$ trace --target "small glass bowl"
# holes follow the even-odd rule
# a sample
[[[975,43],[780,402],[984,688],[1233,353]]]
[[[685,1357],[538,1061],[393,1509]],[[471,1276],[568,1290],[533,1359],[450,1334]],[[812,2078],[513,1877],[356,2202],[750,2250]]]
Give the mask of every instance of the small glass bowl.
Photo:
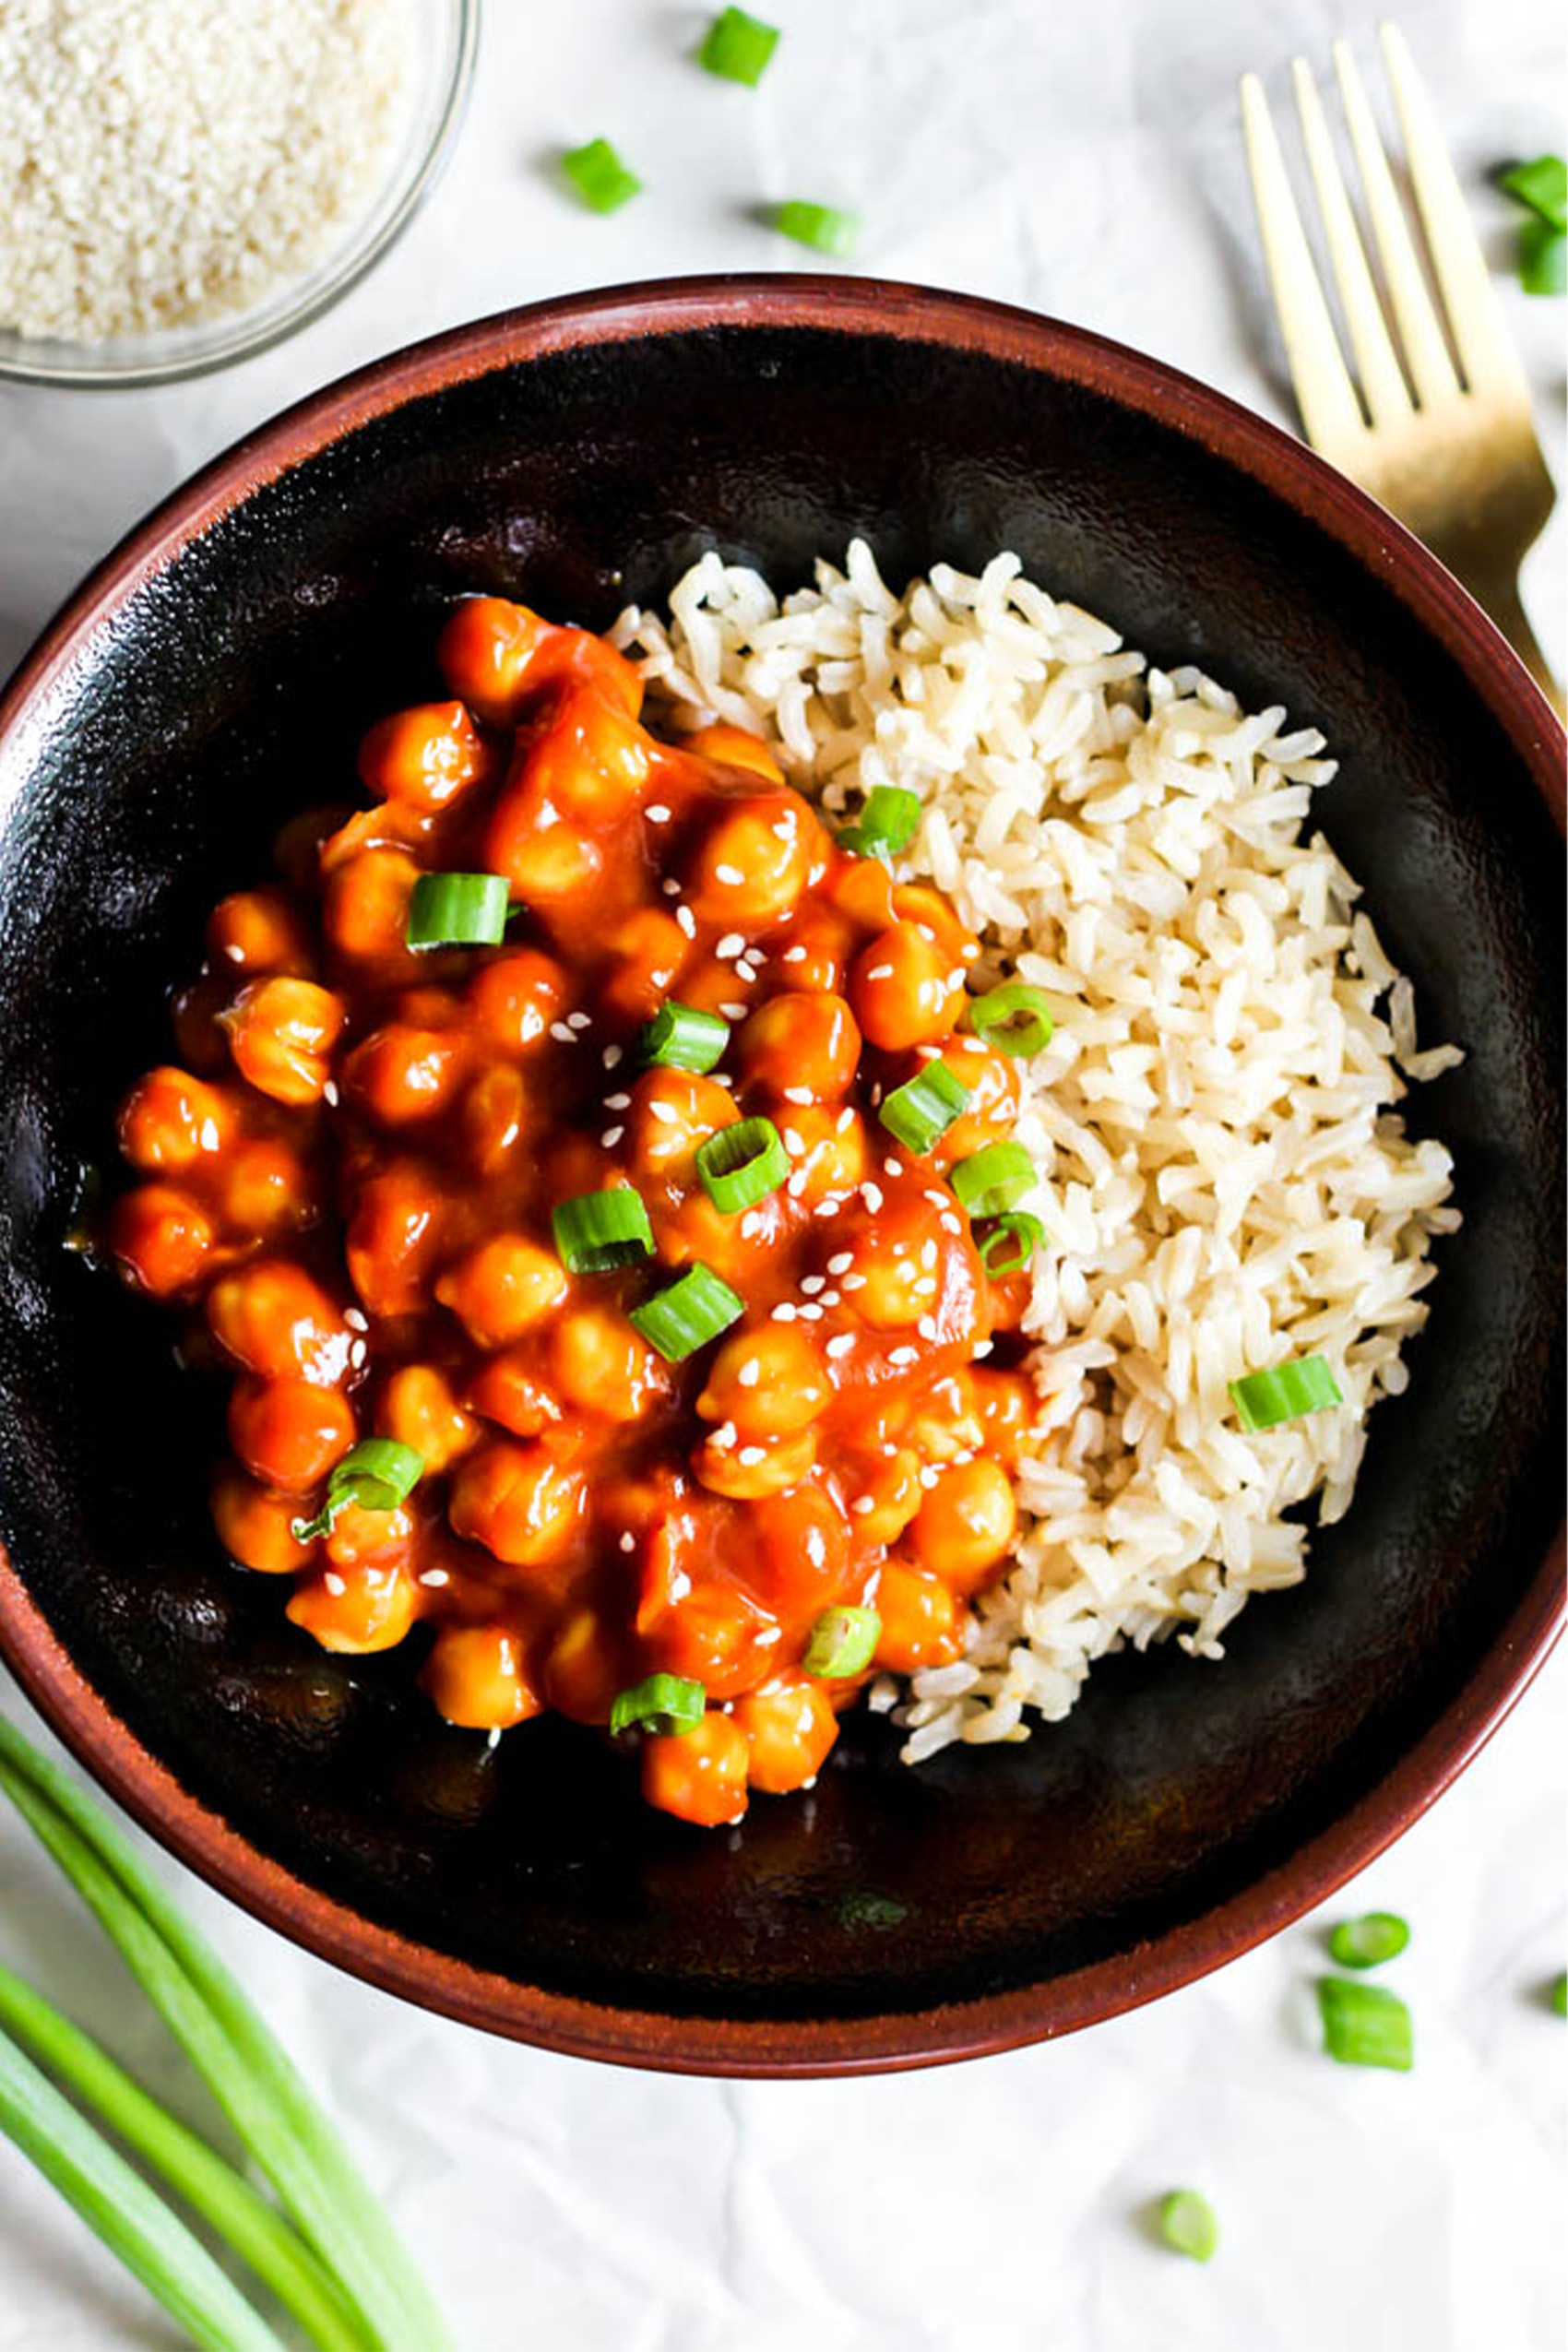
[[[274,346],[328,309],[386,253],[434,185],[450,152],[469,93],[476,56],[481,0],[415,0],[414,90],[402,132],[374,197],[308,273],[287,280],[257,305],[186,326],[87,345],[0,330],[0,379],[85,387],[148,386],[202,374]]]

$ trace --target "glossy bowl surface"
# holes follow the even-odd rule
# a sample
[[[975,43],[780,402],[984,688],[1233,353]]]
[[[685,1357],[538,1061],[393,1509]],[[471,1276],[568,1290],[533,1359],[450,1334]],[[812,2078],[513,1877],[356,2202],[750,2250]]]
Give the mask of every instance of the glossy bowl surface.
[[[484,322],[390,359],[313,398],[216,462],[113,554],[48,631],[0,704],[0,1641],[30,1693],[100,1778],[189,1863],[284,1931],[380,1984],[492,2029],[602,2059],[731,2073],[870,2069],[973,2054],[1081,2025],[1162,1992],[1235,1954],[1320,1899],[1409,1823],[1486,1738],[1544,1652],[1561,1608],[1562,734],[1526,675],[1463,591],[1380,511],[1286,436],[1159,364],[1068,327],[986,303],[874,282],[773,278],[614,290]],[[265,873],[276,822],[339,789],[368,719],[426,690],[438,615],[463,590],[502,590],[598,625],[716,545],[790,584],[859,531],[897,579],[940,557],[973,566],[1002,547],[1166,664],[1198,659],[1243,697],[1322,727],[1344,766],[1317,809],[1418,993],[1422,1037],[1462,1041],[1467,1062],[1411,1100],[1412,1121],[1453,1144],[1466,1231],[1442,1245],[1431,1325],[1411,1350],[1408,1394],[1377,1408],[1363,1485],[1348,1520],[1315,1538],[1307,1584],[1247,1610],[1218,1668],[1166,1650],[1102,1663],[1072,1720],[1004,1752],[951,1752],[910,1772],[886,1724],[856,1720],[809,1798],[759,1801],[738,1831],[700,1834],[640,1807],[623,1764],[567,1726],[537,1724],[496,1747],[436,1722],[403,1657],[332,1658],[285,1625],[276,1586],[227,1567],[208,1530],[203,1489],[220,1400],[172,1362],[166,1322],[63,1250],[78,1164],[111,1158],[113,1106],[130,1075],[167,1052],[163,991],[192,964],[214,897]]]

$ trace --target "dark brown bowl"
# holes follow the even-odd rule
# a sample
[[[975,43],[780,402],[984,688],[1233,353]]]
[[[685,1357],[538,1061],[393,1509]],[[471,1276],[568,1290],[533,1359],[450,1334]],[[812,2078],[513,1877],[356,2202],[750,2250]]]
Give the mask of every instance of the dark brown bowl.
[[[0,1638],[36,1704],[115,1795],[189,1864],[279,1929],[376,1983],[488,2028],[601,2059],[734,2073],[863,2071],[992,2050],[1099,2020],[1217,1966],[1313,1906],[1419,1815],[1491,1732],[1544,1654],[1559,1610],[1562,741],[1549,709],[1490,624],[1430,556],[1348,483],[1277,431],[1169,369],[1084,333],[996,305],[890,285],[773,278],[619,290],[486,321],[392,358],[315,397],[219,460],[120,547],[50,627],[0,703],[0,1088],[6,1127],[0,1371]],[[857,1721],[810,1798],[760,1801],[739,1831],[699,1834],[641,1807],[620,1764],[567,1726],[538,1724],[498,1746],[437,1723],[402,1657],[332,1658],[283,1622],[277,1586],[219,1558],[202,1500],[218,1398],[172,1362],[166,1324],[62,1249],[78,1163],[111,1158],[111,1111],[128,1076],[168,1051],[162,992],[190,966],[213,897],[265,873],[276,822],[339,788],[368,717],[425,690],[438,614],[462,590],[498,589],[597,625],[716,545],[790,583],[859,531],[897,579],[941,556],[971,565],[1004,547],[1167,664],[1199,659],[1244,697],[1322,727],[1344,765],[1320,812],[1419,992],[1424,1034],[1465,1043],[1466,1065],[1419,1094],[1411,1116],[1455,1146],[1463,1208],[1404,1397],[1379,1406],[1362,1488],[1348,1523],[1314,1538],[1310,1580],[1246,1611],[1219,1669],[1166,1652],[1102,1664],[1072,1721],[1021,1746],[901,1768],[886,1725]]]

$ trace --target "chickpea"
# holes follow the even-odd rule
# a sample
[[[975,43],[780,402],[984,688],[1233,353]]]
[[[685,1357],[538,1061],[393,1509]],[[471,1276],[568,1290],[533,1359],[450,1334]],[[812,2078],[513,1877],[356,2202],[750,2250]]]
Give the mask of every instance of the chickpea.
[[[890,1455],[880,1453],[852,1458],[848,1474],[854,1490],[850,1519],[856,1541],[868,1546],[889,1545],[897,1541],[921,1507],[924,1498],[920,1480],[920,1455],[906,1446]]]
[[[851,1108],[788,1105],[778,1122],[791,1161],[791,1180],[803,1175],[804,1181],[794,1198],[809,1208],[830,1194],[848,1194],[861,1183],[871,1170],[865,1124]]]
[[[232,965],[250,975],[279,973],[308,979],[314,977],[315,960],[309,932],[287,893],[273,886],[232,895],[220,902],[208,921],[206,934],[208,952],[216,963]]]
[[[526,771],[509,782],[494,805],[483,846],[483,869],[505,875],[515,893],[528,903],[552,910],[565,901],[583,898],[590,894],[603,866],[600,847],[578,824],[564,821],[556,806],[534,786]]]
[[[250,1085],[276,1100],[296,1107],[318,1101],[330,1075],[329,1056],[344,1024],[345,1009],[340,998],[312,981],[280,975],[246,983],[221,1019],[236,1066]]]
[[[897,921],[872,940],[856,957],[848,980],[849,1000],[863,1034],[873,1044],[885,1051],[897,1051],[943,1038],[952,1029],[964,1003],[964,972],[942,946],[913,922]]]
[[[767,1438],[799,1431],[821,1415],[833,1393],[815,1344],[799,1325],[768,1322],[740,1332],[726,1340],[711,1364],[707,1383],[696,1401],[696,1412],[712,1420],[732,1423],[742,1438]]]
[[[762,739],[742,729],[725,723],[717,723],[695,731],[683,739],[683,748],[715,763],[760,776],[771,783],[783,784],[783,774],[772,751]]]
[[[204,1301],[208,1323],[220,1344],[245,1369],[268,1378],[298,1377],[324,1387],[339,1384],[350,1362],[350,1335],[330,1298],[303,1268],[287,1258],[260,1258],[214,1282]]]
[[[235,1462],[225,1462],[215,1474],[211,1492],[211,1510],[216,1532],[226,1551],[244,1565],[263,1574],[294,1574],[307,1567],[316,1555],[315,1546],[298,1543],[290,1532],[292,1520],[301,1515],[298,1502],[257,1485]]]
[[[171,1011],[176,1047],[181,1062],[190,1069],[209,1076],[227,1072],[229,1065],[227,1040],[219,1018],[229,1004],[232,984],[226,971],[212,969],[176,992],[172,1001]]]
[[[950,1662],[961,1653],[962,1642],[957,1600],[952,1588],[930,1571],[891,1559],[881,1569],[874,1603],[881,1624],[873,1663],[879,1669],[897,1673],[912,1672],[922,1667]]]
[[[392,1010],[397,1021],[411,1028],[437,1032],[462,1029],[465,1026],[465,1000],[451,989],[434,984],[422,984],[400,990],[393,1001]],[[421,951],[422,961],[428,952],[442,951]]]
[[[581,1306],[556,1317],[549,1336],[549,1364],[555,1385],[570,1405],[622,1423],[640,1420],[659,1398],[670,1393],[670,1378],[662,1360],[643,1340],[622,1313],[601,1306]]]
[[[979,943],[960,920],[954,907],[940,891],[928,884],[903,884],[897,885],[892,894],[893,911],[899,920],[914,923],[946,954],[953,964],[969,965],[979,955]]]
[[[292,889],[313,892],[320,881],[324,846],[349,820],[354,813],[348,805],[337,804],[308,808],[288,820],[274,838],[273,861]]]
[[[845,1277],[846,1296],[862,1320],[876,1329],[897,1329],[916,1324],[933,1310],[940,1291],[942,1254],[947,1238],[940,1233],[932,1209],[922,1200],[904,1200],[889,1205],[861,1227],[852,1241],[853,1265]]]
[[[570,625],[547,628],[529,670],[526,683],[530,705],[548,713],[573,688],[590,687],[613,708],[635,720],[642,707],[642,681],[635,666],[603,639],[585,630]]]
[[[878,857],[861,858],[840,852],[832,861],[821,894],[837,913],[860,930],[884,930],[896,920],[893,882],[886,863]]]
[[[694,951],[679,976],[679,1001],[695,1010],[721,1015],[728,1022],[742,1017],[754,992],[739,975],[733,961]]]
[[[392,1316],[419,1312],[428,1304],[427,1285],[445,1247],[445,1203],[417,1162],[397,1162],[371,1175],[360,1187],[346,1229],[346,1256],[350,1276],[361,1301],[372,1314]]]
[[[466,1401],[471,1409],[521,1437],[537,1437],[563,1418],[561,1404],[540,1377],[525,1348],[492,1355],[469,1382]]]
[[[355,1441],[353,1410],[339,1391],[292,1377],[267,1380],[253,1378],[238,1380],[231,1395],[228,1411],[229,1438],[244,1467],[261,1483],[292,1495],[305,1494],[322,1479]]]
[[[968,1595],[990,1581],[1012,1550],[1017,1528],[1017,1510],[1011,1482],[999,1464],[986,1456],[945,1468],[926,1496],[910,1529],[910,1546],[921,1565],[940,1575],[955,1591]]]
[[[465,1728],[504,1729],[540,1713],[543,1703],[528,1680],[521,1645],[516,1632],[504,1624],[446,1625],[438,1632],[421,1679],[445,1720]]]
[[[303,1159],[288,1145],[267,1138],[258,1138],[233,1146],[224,1155],[219,1176],[223,1217],[231,1229],[246,1238],[267,1239],[315,1222],[318,1206]]]
[[[576,822],[600,826],[624,819],[634,807],[648,777],[650,739],[621,705],[607,698],[591,682],[567,686],[558,700],[549,724],[534,739],[515,772],[517,787],[541,809],[547,806]]]
[[[1017,1063],[969,1036],[953,1036],[944,1042],[938,1057],[968,1091],[969,1099],[961,1114],[941,1135],[929,1156],[931,1166],[945,1171],[967,1157],[1011,1132],[1016,1119],[1021,1094]]]
[[[119,1113],[118,1132],[121,1149],[132,1165],[142,1170],[180,1173],[223,1151],[233,1131],[234,1120],[231,1100],[218,1089],[177,1068],[163,1066],[146,1074],[128,1093]]]
[[[712,1826],[738,1821],[746,1812],[749,1750],[745,1734],[731,1716],[711,1708],[689,1732],[651,1736],[644,1741],[641,1763],[641,1791],[647,1803],[698,1825]]]
[[[529,667],[541,645],[554,631],[529,610],[501,597],[478,596],[463,599],[446,621],[437,644],[436,658],[443,677],[451,692],[485,721],[496,725],[511,724],[526,686]]]
[[[566,1469],[542,1444],[518,1444],[501,1439],[488,1441],[458,1464],[453,1480],[448,1515],[454,1531],[465,1539],[481,1544],[498,1559],[513,1566],[532,1567],[548,1562],[569,1545],[581,1515],[585,1491],[581,1474]]]
[[[422,869],[405,849],[374,846],[358,851],[329,871],[324,895],[322,922],[326,940],[339,955],[362,963],[373,963],[399,970],[411,979],[419,972],[419,953],[408,948],[406,938],[410,902]]]
[[[481,1073],[469,1087],[462,1099],[461,1123],[464,1149],[469,1164],[480,1176],[493,1177],[514,1164],[527,1131],[528,1096],[520,1072],[502,1063]]]
[[[741,1116],[728,1091],[709,1077],[671,1068],[656,1068],[643,1075],[633,1087],[631,1107],[624,1115],[627,1133],[627,1154],[634,1181],[659,1180],[684,1187],[695,1183],[695,1154],[699,1144]]]
[[[434,1116],[451,1105],[465,1075],[466,1056],[462,1039],[453,1033],[391,1023],[370,1033],[353,1049],[343,1064],[343,1084],[362,1110],[383,1126],[397,1127]]]
[[[554,959],[530,947],[505,952],[481,967],[469,982],[465,995],[474,1024],[485,1042],[498,1052],[513,1056],[526,1054],[548,1037],[552,1025],[562,1020],[573,1002],[571,983],[565,969]]]
[[[839,1721],[821,1683],[807,1680],[775,1683],[738,1699],[731,1716],[745,1736],[749,1752],[748,1776],[750,1787],[767,1793],[789,1793],[813,1782],[837,1739]]]
[[[137,1286],[155,1298],[172,1298],[191,1289],[202,1272],[216,1241],[211,1220],[196,1202],[170,1185],[151,1183],[134,1188],[115,1201],[110,1218],[110,1247],[125,1274]]]
[[[418,1614],[420,1594],[400,1562],[362,1564],[348,1571],[330,1569],[300,1584],[287,1606],[286,1614],[330,1652],[362,1655],[391,1649],[403,1640]]]
[[[382,798],[426,814],[439,812],[484,775],[489,764],[486,751],[461,701],[421,706],[385,717],[372,727],[358,747],[358,773],[368,790]]]
[[[656,1229],[660,1261],[676,1267],[697,1260],[742,1291],[783,1237],[788,1228],[785,1194],[776,1193],[742,1215],[719,1211],[701,1189],[689,1192],[676,1206],[659,1214]]]
[[[382,1393],[376,1415],[377,1432],[412,1447],[422,1457],[426,1476],[436,1476],[447,1469],[478,1442],[479,1431],[471,1416],[462,1408],[445,1372],[429,1364],[409,1362],[393,1372]]]
[[[594,1724],[607,1723],[615,1695],[636,1677],[615,1631],[595,1609],[584,1608],[574,1610],[563,1622],[553,1639],[544,1663],[544,1684],[550,1705],[571,1720]]]
[[[721,1446],[716,1441],[719,1431],[694,1449],[691,1456],[692,1467],[700,1483],[712,1491],[743,1502],[783,1492],[800,1484],[815,1463],[815,1435],[809,1428],[791,1436],[769,1441],[759,1440]]]
[[[645,1637],[652,1668],[699,1682],[711,1699],[732,1698],[755,1683],[780,1639],[779,1626],[734,1586],[706,1582],[695,1585],[659,1614]]]
[[[773,953],[791,990],[841,994],[858,935],[855,926],[846,916],[809,904],[799,911],[780,937]]]
[[[1009,1467],[1016,1467],[1039,1413],[1039,1399],[1032,1384],[1026,1374],[980,1365],[969,1367],[968,1377],[982,1422],[985,1448]]]
[[[749,1538],[754,1548],[755,1587],[778,1615],[810,1625],[827,1605],[843,1596],[849,1577],[851,1538],[849,1522],[833,1492],[809,1480],[789,1492],[762,1497],[750,1507]]]
[[[712,826],[699,846],[688,877],[687,900],[698,921],[723,928],[756,928],[777,921],[792,909],[807,886],[812,867],[827,856],[826,837],[804,802],[794,792],[782,790],[736,801]]]
[[[691,943],[673,917],[656,907],[641,909],[614,929],[606,944],[618,960],[601,984],[601,1011],[629,1024],[648,1019],[672,991],[690,953]]]
[[[378,1509],[354,1500],[338,1511],[328,1534],[323,1539],[327,1559],[339,1570],[350,1571],[369,1566],[384,1567],[407,1562],[413,1546],[415,1529],[411,1511],[400,1504],[389,1509]]]
[[[849,1089],[859,1067],[861,1038],[848,1004],[837,993],[790,992],[769,998],[746,1022],[738,1039],[742,1077],[794,1104],[803,1096],[826,1103],[837,1102]]]
[[[479,1348],[489,1350],[502,1347],[546,1319],[566,1297],[570,1283],[555,1254],[519,1233],[501,1233],[481,1243],[447,1268],[435,1284],[435,1298],[456,1313]]]

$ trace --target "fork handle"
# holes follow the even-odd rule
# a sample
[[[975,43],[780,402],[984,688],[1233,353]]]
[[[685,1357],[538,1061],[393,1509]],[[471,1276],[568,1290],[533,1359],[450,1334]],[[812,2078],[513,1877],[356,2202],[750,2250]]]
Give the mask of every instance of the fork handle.
[[[1560,720],[1567,719],[1563,690],[1553,675],[1531,627],[1521,600],[1516,577],[1511,576],[1498,580],[1471,580],[1465,583],[1515,650],[1552,706]]]

